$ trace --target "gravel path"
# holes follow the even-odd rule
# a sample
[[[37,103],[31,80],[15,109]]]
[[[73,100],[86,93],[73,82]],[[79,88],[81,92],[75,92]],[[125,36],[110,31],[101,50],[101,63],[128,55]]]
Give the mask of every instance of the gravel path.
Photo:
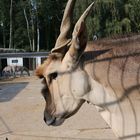
[[[17,78],[12,80],[4,81],[0,81],[0,140],[117,140],[114,135],[112,131],[98,113],[93,105],[88,105],[90,104],[85,103],[79,111],[79,112],[72,117],[66,120],[62,126],[55,127],[47,126],[43,121],[44,100],[40,93],[42,85],[40,80],[35,77],[23,77],[21,78]]]

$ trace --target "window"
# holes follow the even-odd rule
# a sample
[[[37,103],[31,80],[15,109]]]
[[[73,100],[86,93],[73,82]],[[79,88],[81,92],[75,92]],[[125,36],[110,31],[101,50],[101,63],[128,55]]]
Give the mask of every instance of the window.
[[[12,63],[18,63],[18,60],[12,60]]]

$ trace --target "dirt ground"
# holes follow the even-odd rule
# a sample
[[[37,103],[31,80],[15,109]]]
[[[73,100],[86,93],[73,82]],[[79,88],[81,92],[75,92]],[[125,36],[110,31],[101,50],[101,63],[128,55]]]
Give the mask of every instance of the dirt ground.
[[[90,104],[85,103],[79,111],[79,112],[72,117],[66,120],[63,125],[56,127],[48,126],[44,123],[43,118],[43,113],[45,102],[40,92],[42,87],[41,82],[37,77],[31,76],[33,77],[25,77],[13,79],[5,80],[0,80],[0,140],[117,140],[112,131],[98,113],[93,105],[88,105]]]

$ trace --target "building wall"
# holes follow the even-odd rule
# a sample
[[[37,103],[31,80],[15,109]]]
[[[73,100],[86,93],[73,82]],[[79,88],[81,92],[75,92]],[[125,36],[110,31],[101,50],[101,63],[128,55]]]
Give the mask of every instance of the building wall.
[[[7,58],[7,65],[11,65],[10,66],[12,65],[17,66],[23,66],[23,58]]]

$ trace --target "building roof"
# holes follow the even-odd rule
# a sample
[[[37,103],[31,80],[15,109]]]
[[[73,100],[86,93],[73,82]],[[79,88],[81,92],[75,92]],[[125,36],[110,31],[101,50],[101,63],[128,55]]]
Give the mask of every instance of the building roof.
[[[16,58],[14,57],[18,58],[16,57],[29,58],[34,58],[39,57],[46,58],[48,56],[49,52],[18,52],[16,53],[0,53],[0,59],[13,58],[13,57]]]
[[[48,56],[49,52],[27,52],[23,49],[14,49],[4,48],[0,48],[0,59],[3,59],[15,57],[30,58],[40,57],[44,57],[44,58]]]

